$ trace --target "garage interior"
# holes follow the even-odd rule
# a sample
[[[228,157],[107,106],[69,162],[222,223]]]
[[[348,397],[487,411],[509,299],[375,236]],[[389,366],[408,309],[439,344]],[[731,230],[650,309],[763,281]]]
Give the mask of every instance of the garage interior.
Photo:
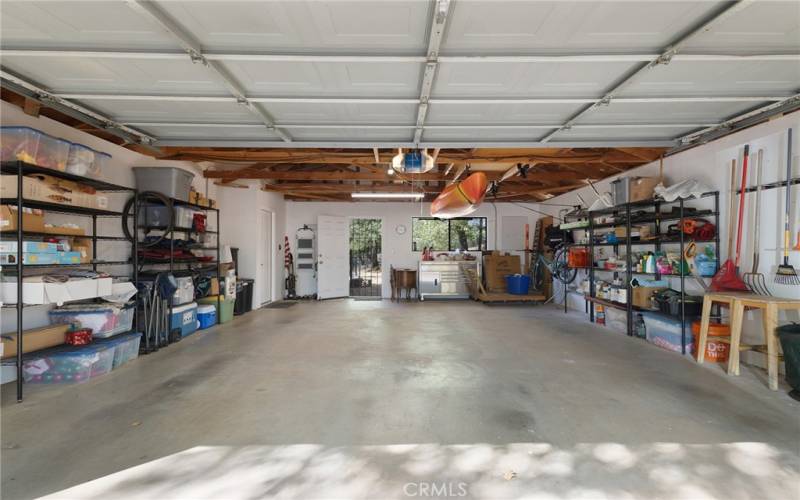
[[[7,498],[670,498],[796,498],[800,491],[800,238],[798,207],[800,132],[800,3],[788,1],[624,2],[444,0],[279,0],[267,2],[105,0],[52,2],[4,0],[0,5],[0,234],[2,497]]]

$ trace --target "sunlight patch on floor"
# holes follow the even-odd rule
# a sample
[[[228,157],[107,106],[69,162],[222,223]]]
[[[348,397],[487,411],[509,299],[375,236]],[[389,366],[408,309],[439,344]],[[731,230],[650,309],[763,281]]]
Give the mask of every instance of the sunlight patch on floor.
[[[800,484],[800,459],[765,443],[732,443],[713,445],[658,443],[632,447],[617,443],[584,443],[564,450],[546,443],[443,445],[429,443],[376,446],[334,447],[312,444],[277,446],[199,446],[106,476],[45,497],[49,499],[167,499],[236,498],[369,499],[445,498],[606,499],[646,498],[661,499],[793,498]]]

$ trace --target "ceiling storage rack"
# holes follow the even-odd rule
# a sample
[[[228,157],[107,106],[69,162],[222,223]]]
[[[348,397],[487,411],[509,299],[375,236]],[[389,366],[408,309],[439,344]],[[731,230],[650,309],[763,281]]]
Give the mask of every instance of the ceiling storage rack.
[[[23,398],[23,375],[22,371],[23,351],[24,309],[33,305],[26,306],[23,302],[23,279],[26,269],[39,270],[66,267],[72,268],[89,267],[94,271],[103,266],[129,266],[129,271],[124,277],[138,282],[137,241],[129,242],[124,236],[107,236],[98,234],[98,218],[117,218],[121,220],[122,213],[114,210],[84,207],[28,199],[24,198],[23,181],[24,176],[34,174],[42,174],[92,187],[99,192],[131,193],[135,199],[137,195],[136,189],[44,167],[20,161],[9,161],[0,163],[0,172],[4,175],[15,175],[17,184],[16,197],[8,198],[0,198],[0,205],[9,205],[16,206],[16,230],[1,234],[4,240],[15,238],[17,245],[16,265],[2,267],[2,274],[16,274],[16,302],[2,307],[16,309],[16,332],[17,336],[16,351],[16,385],[17,401],[21,402]],[[92,245],[92,258],[90,262],[75,264],[23,264],[23,242],[26,237],[70,236],[91,239]],[[82,217],[91,217],[92,235],[44,233],[24,231],[23,220],[23,208],[40,209],[49,213],[56,213]],[[131,246],[131,259],[122,261],[105,261],[97,259],[99,243],[108,241],[125,242]]]
[[[633,306],[632,280],[636,276],[646,276],[658,280],[665,278],[678,278],[680,298],[681,353],[686,354],[687,340],[687,317],[685,309],[686,287],[686,277],[694,277],[687,273],[683,263],[686,247],[690,243],[714,245],[715,268],[719,269],[720,257],[719,232],[719,191],[703,193],[699,198],[686,199],[680,198],[670,202],[662,200],[651,200],[628,203],[588,212],[587,243],[570,243],[570,247],[588,247],[589,268],[584,268],[588,275],[589,291],[584,297],[590,321],[595,322],[595,304],[624,311],[626,315],[626,334],[634,336],[633,312],[642,312],[675,317],[659,311]],[[653,251],[662,251],[665,245],[677,245],[680,258],[677,274],[663,274],[659,272],[640,272],[634,270],[633,247],[652,247]],[[623,303],[596,297],[596,273],[611,273],[615,278],[623,274],[627,301]],[[715,226],[714,238],[694,240],[683,232],[684,220],[709,217]],[[617,255],[622,247],[625,251],[625,269],[608,269],[595,266],[595,248],[612,247]],[[596,242],[597,230],[625,227],[625,237],[618,238],[616,242]],[[646,225],[653,228],[652,238],[632,240],[632,227]],[[662,224],[667,222],[678,222],[678,235],[663,232]],[[595,223],[596,218],[604,215],[613,217],[614,221],[606,223]],[[711,203],[711,208],[688,207],[689,202]],[[670,211],[664,211],[664,207],[671,207]]]

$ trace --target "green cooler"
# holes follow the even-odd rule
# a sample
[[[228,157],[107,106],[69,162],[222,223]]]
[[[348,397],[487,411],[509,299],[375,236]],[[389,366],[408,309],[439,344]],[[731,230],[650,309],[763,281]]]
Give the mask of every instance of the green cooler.
[[[219,306],[218,303],[217,296],[210,296],[197,300],[197,303],[215,305],[217,317],[219,323],[225,323],[231,321],[233,317],[233,315],[235,300],[231,299],[225,299],[224,296],[220,297]]]

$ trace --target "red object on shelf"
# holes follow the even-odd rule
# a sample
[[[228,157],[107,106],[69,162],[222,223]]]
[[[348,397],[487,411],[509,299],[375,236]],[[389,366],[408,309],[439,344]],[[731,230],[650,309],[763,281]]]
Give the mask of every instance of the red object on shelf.
[[[67,332],[65,338],[65,343],[72,345],[86,345],[92,343],[92,330],[88,328],[83,328],[78,330]]]
[[[589,253],[587,248],[583,247],[573,247],[569,249],[568,256],[568,266],[571,268],[585,268],[589,267]]]

